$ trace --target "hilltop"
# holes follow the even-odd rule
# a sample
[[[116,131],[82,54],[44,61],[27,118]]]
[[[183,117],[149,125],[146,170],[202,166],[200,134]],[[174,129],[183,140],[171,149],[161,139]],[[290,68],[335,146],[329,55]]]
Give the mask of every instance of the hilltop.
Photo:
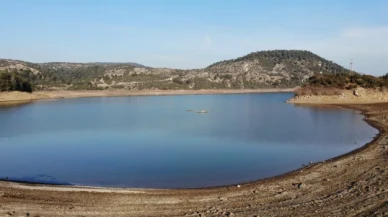
[[[70,63],[62,62],[40,63],[32,63],[18,60],[0,59],[0,71],[8,71],[14,73],[18,73],[31,82],[36,90],[83,90],[106,89],[145,90],[151,90],[158,89],[163,90],[192,89],[246,89],[269,88],[288,88],[303,85],[315,73],[332,74],[349,72],[348,70],[309,51],[291,50],[275,50],[255,52],[235,59],[218,62],[202,69],[187,70],[164,68],[152,68],[136,63],[111,63],[107,62],[89,63]]]

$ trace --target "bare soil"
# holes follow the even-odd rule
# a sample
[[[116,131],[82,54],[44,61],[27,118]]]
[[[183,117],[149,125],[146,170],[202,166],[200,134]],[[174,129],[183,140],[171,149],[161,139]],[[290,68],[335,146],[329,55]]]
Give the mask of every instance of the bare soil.
[[[290,103],[299,104],[360,104],[381,103],[388,102],[388,92],[384,90],[374,89],[370,89],[358,88],[354,90],[344,90],[332,88],[300,88],[295,90],[296,96],[287,101]]]
[[[12,92],[0,92],[0,103],[5,102],[27,101],[50,98],[49,97],[49,96],[45,94],[41,93],[31,93],[14,91]]]
[[[342,105],[344,107],[360,110],[365,114],[368,123],[380,130],[380,134],[370,143],[359,149],[342,156],[322,162],[315,162],[300,169],[278,177],[238,185],[201,189],[162,190],[156,189],[121,189],[57,186],[52,186],[24,184],[0,181],[0,216],[31,216],[35,217],[50,216],[194,216],[338,216],[388,216],[388,102],[378,104],[364,104]]]

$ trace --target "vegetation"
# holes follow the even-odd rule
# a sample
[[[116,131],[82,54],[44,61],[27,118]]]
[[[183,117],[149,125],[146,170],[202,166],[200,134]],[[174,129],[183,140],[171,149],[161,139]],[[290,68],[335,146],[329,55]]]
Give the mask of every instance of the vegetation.
[[[307,87],[300,88],[295,91],[295,93],[297,96],[310,95],[337,95],[337,96],[342,94],[342,90],[337,88],[331,88],[319,87],[305,86]]]
[[[298,71],[304,68],[315,72],[332,73],[347,73],[350,71],[337,64],[327,60],[309,51],[297,50],[272,50],[270,51],[264,51],[254,52],[245,56],[230,60],[221,61],[213,64],[208,67],[209,68],[222,65],[239,62],[246,61],[259,61],[264,68],[271,69],[280,63],[287,65],[288,70],[293,72]]]
[[[370,88],[388,87],[388,74],[380,77],[375,77],[371,75],[363,75],[356,73],[340,73],[338,74],[316,74],[309,78],[307,86],[316,87],[329,87],[341,89],[352,89],[357,87]]]
[[[306,95],[341,95],[344,89],[350,90],[355,89],[359,87],[377,89],[386,91],[388,87],[388,74],[383,76],[377,77],[370,75],[364,75],[356,73],[339,73],[337,74],[315,74],[309,78],[307,83],[301,88],[297,89],[295,93],[299,96]]]
[[[67,67],[59,63],[52,63],[48,64],[43,64],[36,68],[40,71],[43,72],[39,78],[38,84],[49,87],[56,86],[72,85],[71,89],[99,89],[90,83],[93,79],[103,77],[106,71],[105,67],[95,64],[88,65],[86,64],[84,65]]]
[[[14,71],[10,72],[6,71],[0,71],[0,91],[13,91],[32,92],[33,90],[33,86],[29,80],[30,78],[31,80],[31,75],[27,72],[23,71],[23,73],[18,73]]]

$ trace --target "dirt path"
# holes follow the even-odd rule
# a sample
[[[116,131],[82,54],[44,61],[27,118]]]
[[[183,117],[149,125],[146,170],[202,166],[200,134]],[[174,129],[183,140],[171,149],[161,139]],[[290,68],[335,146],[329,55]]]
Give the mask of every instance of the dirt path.
[[[384,104],[354,105],[344,105],[349,108],[362,110],[368,118],[368,122],[380,130],[380,135],[372,142],[361,149],[340,157],[324,162],[320,162],[282,176],[242,185],[217,188],[184,190],[111,189],[101,188],[78,188],[19,184],[7,182],[0,182],[0,216],[133,216],[278,216],[388,216],[388,103]]]

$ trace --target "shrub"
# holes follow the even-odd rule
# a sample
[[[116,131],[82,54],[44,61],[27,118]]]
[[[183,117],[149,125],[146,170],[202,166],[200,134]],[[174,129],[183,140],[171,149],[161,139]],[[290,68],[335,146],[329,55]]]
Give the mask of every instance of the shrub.
[[[310,95],[338,95],[342,94],[342,93],[341,89],[335,88],[316,87],[315,87],[304,87],[296,90],[295,93],[297,96]]]
[[[33,85],[25,78],[20,75],[16,72],[12,72],[4,71],[0,73],[0,91],[13,91],[32,92],[33,90]]]

